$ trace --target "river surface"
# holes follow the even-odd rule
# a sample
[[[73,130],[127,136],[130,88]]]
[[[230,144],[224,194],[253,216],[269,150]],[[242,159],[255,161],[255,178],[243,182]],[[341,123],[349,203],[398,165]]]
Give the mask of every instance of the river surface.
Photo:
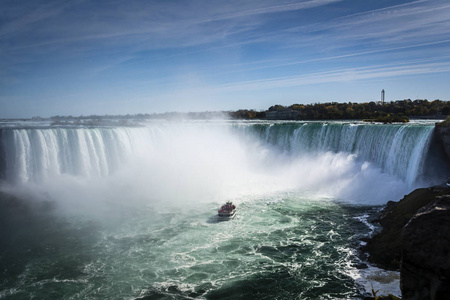
[[[52,127],[47,124],[3,124],[1,132],[3,163],[1,190],[19,197],[14,200],[1,197],[0,264],[1,268],[0,299],[332,299],[362,299],[373,288],[381,294],[399,294],[398,273],[380,270],[365,263],[358,254],[362,239],[377,230],[370,222],[386,201],[399,199],[414,188],[434,181],[428,175],[425,165],[432,150],[432,123],[423,122],[406,125],[374,125],[350,122],[265,122],[195,121],[171,122],[155,121],[140,127]],[[218,222],[216,213],[226,200],[238,205],[234,220]]]

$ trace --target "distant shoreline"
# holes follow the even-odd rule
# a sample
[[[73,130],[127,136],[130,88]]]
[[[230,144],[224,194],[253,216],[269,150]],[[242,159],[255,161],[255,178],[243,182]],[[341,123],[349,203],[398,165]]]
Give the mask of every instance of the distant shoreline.
[[[0,122],[15,120],[18,121],[50,121],[54,123],[75,122],[84,123],[89,122],[94,125],[107,122],[122,120],[123,124],[131,120],[141,121],[155,119],[195,119],[199,120],[218,119],[259,120],[301,120],[305,121],[314,120],[320,121],[331,120],[365,120],[381,122],[406,122],[410,119],[429,119],[444,120],[450,113],[450,101],[438,100],[429,101],[420,99],[414,100],[407,99],[383,103],[379,102],[353,103],[351,102],[345,103],[332,102],[308,104],[294,104],[289,106],[277,105],[272,106],[265,110],[241,109],[234,111],[177,112],[153,113],[151,114],[145,113],[118,115],[100,115],[62,116],[58,115],[47,118],[41,118],[39,115],[31,118],[22,118],[0,119]]]

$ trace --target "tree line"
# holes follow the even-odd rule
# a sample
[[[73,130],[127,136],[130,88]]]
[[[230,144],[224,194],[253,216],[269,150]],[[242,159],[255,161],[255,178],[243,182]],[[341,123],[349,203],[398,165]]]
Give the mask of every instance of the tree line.
[[[86,124],[91,125],[108,124],[114,121],[119,121],[123,122],[133,121],[137,122],[149,119],[176,119],[180,118],[199,119],[213,119],[220,118],[245,119],[249,120],[256,119],[289,120],[338,120],[347,119],[386,122],[407,122],[410,117],[415,118],[430,118],[443,119],[450,114],[450,101],[437,100],[431,101],[418,99],[413,101],[409,99],[387,102],[383,104],[379,102],[358,103],[346,102],[342,103],[334,102],[307,104],[294,104],[289,106],[285,106],[277,104],[264,111],[259,111],[246,109],[242,109],[234,111],[217,111],[180,113],[174,112],[169,113],[149,114],[105,115],[101,116],[97,115],[81,116],[76,117],[72,116],[52,116],[51,119],[55,125],[66,124]]]
[[[404,122],[409,120],[409,117],[420,118],[442,118],[450,114],[450,102],[439,100],[430,101],[421,99],[413,100],[407,99],[388,102],[383,104],[379,102],[357,103],[350,102],[346,103],[331,102],[325,103],[303,104],[294,104],[289,106],[277,105],[271,106],[267,111],[241,110],[235,111],[230,113],[232,118],[241,119],[286,119],[309,120],[324,120],[357,119],[387,122]]]

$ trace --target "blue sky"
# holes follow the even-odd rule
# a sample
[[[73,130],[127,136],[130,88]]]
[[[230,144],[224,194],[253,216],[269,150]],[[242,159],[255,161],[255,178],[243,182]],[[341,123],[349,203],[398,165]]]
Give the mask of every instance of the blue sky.
[[[1,0],[0,19],[0,118],[30,117],[35,116],[146,113],[174,111],[206,111],[248,109],[264,110],[275,104],[289,105],[295,103],[379,101],[381,89],[386,89],[386,100],[411,99],[450,99],[450,1],[324,0],[291,1],[287,0],[193,0],[187,1],[79,0],[61,1]]]

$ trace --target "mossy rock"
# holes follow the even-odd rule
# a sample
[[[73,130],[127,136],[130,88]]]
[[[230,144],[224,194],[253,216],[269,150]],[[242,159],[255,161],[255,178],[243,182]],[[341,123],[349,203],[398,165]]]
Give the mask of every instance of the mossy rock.
[[[437,127],[443,128],[450,127],[450,116],[448,116],[444,121],[437,123],[436,122],[436,127]]]

